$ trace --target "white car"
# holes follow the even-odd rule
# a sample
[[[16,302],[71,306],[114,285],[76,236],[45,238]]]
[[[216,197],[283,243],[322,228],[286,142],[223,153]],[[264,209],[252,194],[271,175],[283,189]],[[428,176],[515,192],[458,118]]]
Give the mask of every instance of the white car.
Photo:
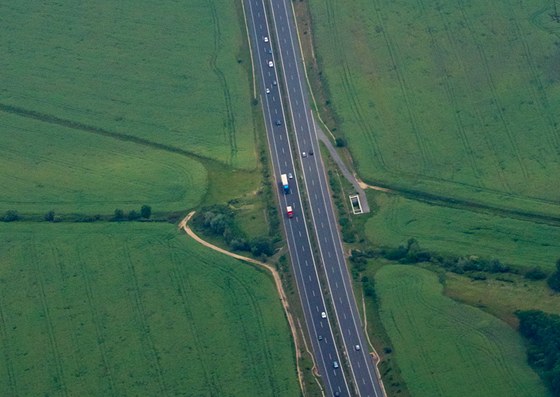
[[[269,39],[266,35],[263,39],[265,43],[268,43],[269,41]]]
[[[303,158],[307,157],[307,156],[306,152],[302,152],[302,157],[305,157]]]
[[[356,351],[360,351],[361,349],[360,345],[358,343],[356,346],[355,344],[355,349]]]
[[[288,177],[289,179],[293,179],[293,177],[292,173],[288,173]]]
[[[335,361],[333,362],[333,366],[335,369],[339,368],[339,365],[337,361]]]
[[[269,94],[270,93],[270,89],[268,88],[266,88],[265,92],[266,90],[266,94]]]
[[[324,312],[321,312],[321,318],[325,319],[326,317],[327,319],[327,315],[326,312],[322,311]]]
[[[268,66],[272,68],[274,66],[273,61],[268,61]]]

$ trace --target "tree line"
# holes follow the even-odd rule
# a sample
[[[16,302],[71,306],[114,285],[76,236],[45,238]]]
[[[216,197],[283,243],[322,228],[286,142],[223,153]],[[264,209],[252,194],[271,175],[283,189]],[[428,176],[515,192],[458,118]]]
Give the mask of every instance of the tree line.
[[[530,310],[526,311],[517,311],[516,314],[519,320],[519,330],[523,337],[525,337],[529,343],[527,351],[527,359],[529,364],[541,377],[545,381],[553,396],[560,397],[560,316],[543,312],[538,310]]]
[[[529,280],[542,280],[547,279],[547,284],[553,291],[560,292],[560,258],[556,263],[556,270],[550,274],[538,266],[525,270],[513,267],[494,258],[486,258],[475,256],[444,255],[421,248],[419,242],[411,237],[406,244],[402,244],[397,247],[369,249],[364,251],[360,250],[352,250],[349,258],[352,265],[353,276],[357,279],[360,273],[365,270],[368,258],[382,258],[404,264],[411,264],[425,262],[429,262],[448,271],[458,274],[463,274],[475,280],[485,280],[488,274],[519,274]],[[496,277],[503,281],[513,281],[503,276]]]

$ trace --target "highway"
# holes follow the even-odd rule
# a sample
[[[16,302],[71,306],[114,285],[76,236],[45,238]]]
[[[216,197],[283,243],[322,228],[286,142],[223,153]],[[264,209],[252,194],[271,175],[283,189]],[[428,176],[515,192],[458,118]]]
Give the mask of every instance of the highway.
[[[253,59],[267,131],[269,146],[276,180],[280,182],[280,175],[291,173],[294,177],[290,181],[290,194],[284,194],[279,184],[277,192],[283,218],[293,270],[315,359],[326,390],[326,395],[343,396],[355,395],[377,397],[384,396],[372,359],[369,354],[343,253],[343,249],[328,188],[324,166],[321,159],[311,110],[308,104],[308,94],[302,70],[303,64],[289,0],[243,0]],[[304,182],[313,228],[313,238],[308,229],[305,212],[298,186],[299,180]],[[318,259],[313,255],[311,239],[316,239],[319,250]],[[293,148],[288,133],[289,124],[294,129],[296,140]],[[326,275],[327,285],[324,291],[321,287],[319,271]],[[294,212],[293,218],[287,218],[285,208],[292,205]],[[346,364],[354,389],[341,367]],[[294,154],[303,172],[299,175],[295,163]],[[328,306],[325,297],[325,290],[329,290],[330,302]],[[333,334],[335,330],[340,337],[336,340]],[[287,108],[282,101],[283,96],[287,101]],[[337,346],[337,340],[342,340],[342,346]]]

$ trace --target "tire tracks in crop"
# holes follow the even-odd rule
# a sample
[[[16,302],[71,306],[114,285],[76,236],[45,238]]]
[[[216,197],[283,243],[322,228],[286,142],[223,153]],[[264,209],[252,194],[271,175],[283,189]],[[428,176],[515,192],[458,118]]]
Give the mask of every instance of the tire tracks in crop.
[[[529,69],[528,78],[524,80],[529,82],[528,87],[535,102],[540,104],[539,109],[541,117],[547,120],[550,137],[555,148],[560,149],[560,132],[557,127],[556,129],[557,123],[551,115],[552,110],[545,89],[534,62],[534,58],[531,52],[531,50],[525,38],[526,36],[518,22],[518,18],[515,12],[515,6],[504,7],[511,13],[511,18],[508,18],[510,25],[516,32],[517,38],[522,43],[523,54]],[[530,82],[533,81],[537,86],[538,93],[535,88]]]
[[[446,35],[454,54],[456,61],[462,68],[463,75],[467,76],[468,66],[467,68],[463,60],[464,58],[456,50],[462,47],[457,42],[454,36],[450,31],[449,23],[447,18],[443,13],[441,7],[435,7],[443,24]],[[487,134],[482,134],[482,138],[486,144],[491,150],[492,156],[496,165],[494,169],[498,176],[503,187],[508,194],[512,194],[513,191],[501,166],[497,148],[493,141],[489,138]],[[475,106],[472,110],[480,127],[484,126],[483,118],[477,106]],[[470,99],[475,98],[471,84],[466,84],[466,89]],[[495,189],[481,188],[490,192],[498,192]]]
[[[214,36],[214,48],[209,61],[211,69],[217,77],[221,85],[224,97],[226,114],[225,123],[225,128],[227,132],[227,137],[230,147],[230,165],[232,165],[237,156],[238,151],[236,139],[236,127],[231,95],[226,79],[222,71],[217,65],[217,58],[220,50],[221,32],[216,6],[214,0],[209,0],[208,3],[211,13]]]
[[[14,368],[13,364],[11,346],[7,332],[7,325],[6,325],[4,309],[2,304],[4,300],[2,296],[0,296],[0,335],[2,350],[4,352],[3,356],[3,360],[6,367],[7,377],[8,377],[7,382],[9,386],[9,391],[10,395],[15,397],[19,396]],[[8,390],[5,390],[6,393]]]
[[[458,0],[457,4],[463,20],[468,30],[479,55],[480,59],[486,75],[486,79],[492,95],[492,102],[506,134],[515,158],[525,179],[528,179],[530,175],[525,165],[513,133],[503,113],[503,107],[500,101],[494,81],[491,73],[486,54],[483,47],[476,37],[476,33],[472,26],[471,22],[463,6],[463,0]]]
[[[147,345],[145,346],[150,360],[149,365],[153,367],[161,393],[160,396],[165,396],[169,395],[164,379],[163,372],[161,368],[159,355],[151,335],[151,331],[145,314],[145,310],[142,299],[134,264],[130,254],[130,247],[126,241],[123,248],[127,268],[130,276],[129,279],[132,285],[131,291],[134,309],[136,313],[137,320],[141,329],[142,335]]]
[[[412,107],[409,95],[409,90],[406,81],[400,68],[400,63],[397,46],[392,41],[387,31],[386,25],[383,21],[387,19],[382,13],[383,7],[379,4],[379,0],[372,0],[375,6],[377,22],[381,29],[383,38],[388,51],[392,66],[398,81],[401,93],[404,100],[404,103],[413,134],[420,152],[422,165],[421,172],[423,175],[428,170],[432,168],[432,161],[433,155],[430,148],[422,138],[417,119]]]
[[[387,167],[383,157],[383,154],[378,145],[375,139],[374,133],[363,115],[363,110],[357,94],[345,53],[343,50],[344,46],[341,42],[338,27],[337,21],[332,0],[326,0],[325,2],[327,13],[327,17],[332,35],[331,36],[335,43],[335,47],[338,59],[342,66],[342,74],[340,74],[344,90],[355,119],[365,138],[368,140],[369,146],[373,151],[374,155],[382,169],[387,170]]]
[[[181,301],[186,321],[191,332],[194,340],[195,349],[199,358],[199,365],[203,372],[206,384],[210,387],[210,395],[220,396],[225,394],[224,391],[216,380],[211,374],[205,362],[206,353],[201,350],[203,345],[200,339],[200,333],[196,325],[192,311],[188,291],[192,290],[187,273],[181,270],[180,262],[177,257],[176,249],[169,244],[168,245],[171,256],[173,267],[170,273],[171,280],[176,289]]]
[[[241,291],[235,288],[225,288],[232,301],[237,302],[241,300],[240,296],[242,292],[248,298],[252,311],[255,312],[256,322],[256,331],[259,336],[259,346],[264,343],[264,350],[261,352],[264,360],[263,364],[266,368],[266,373],[270,375],[266,378],[267,385],[261,377],[257,381],[263,382],[262,387],[263,391],[266,387],[270,388],[272,395],[282,397],[278,392],[276,382],[273,375],[275,372],[271,357],[270,349],[266,335],[266,332],[262,323],[262,314],[250,291],[250,289],[246,281],[241,279],[232,272],[222,268],[217,269],[228,277],[224,280],[228,283],[233,280],[244,289]],[[248,328],[245,320],[238,309],[231,312],[236,314],[238,322],[241,326],[247,348],[246,350],[250,356],[250,361],[253,368],[253,373],[257,375],[262,372],[256,364],[258,361],[258,355],[253,347],[258,345],[250,343],[252,334]]]
[[[226,274],[237,282],[242,288],[251,305],[252,310],[256,316],[256,323],[257,331],[260,337],[260,341],[259,345],[264,345],[262,352],[267,373],[269,374],[268,381],[272,395],[280,397],[283,395],[278,390],[278,386],[274,376],[274,360],[272,356],[269,340],[267,337],[267,333],[263,321],[263,317],[261,309],[252,292],[249,284],[238,276],[230,269],[218,268],[219,271]],[[237,299],[238,290],[232,289],[230,291]]]
[[[100,317],[95,305],[94,304],[95,299],[92,287],[90,274],[81,255],[80,246],[76,250],[78,258],[78,262],[84,282],[86,298],[92,321],[94,325],[96,336],[97,346],[101,356],[104,373],[109,382],[108,384],[111,396],[119,396],[123,394],[117,391],[117,390],[113,374],[111,370],[110,360],[108,358],[108,354],[105,348],[105,337],[102,329],[100,325],[101,323]]]
[[[25,262],[30,263],[38,286],[37,292],[38,292],[41,303],[42,310],[45,316],[45,320],[47,328],[48,340],[49,346],[54,362],[53,368],[55,373],[54,379],[53,380],[60,392],[64,396],[68,396],[68,390],[65,382],[64,367],[62,361],[62,357],[58,345],[50,311],[47,296],[45,289],[42,270],[38,266],[39,262],[36,245],[35,236],[31,234],[30,239],[30,244],[28,252],[29,257]]]
[[[442,77],[445,93],[448,101],[451,105],[457,133],[462,144],[465,156],[468,160],[471,169],[480,187],[482,182],[481,173],[476,163],[475,158],[474,151],[470,142],[460,115],[459,110],[460,108],[455,95],[455,89],[449,78],[445,65],[439,69],[439,73]],[[443,53],[443,52],[438,42],[434,36],[432,28],[428,26],[426,30],[430,38],[430,42],[436,53]],[[424,14],[426,13],[426,7],[423,0],[417,0],[417,3]]]

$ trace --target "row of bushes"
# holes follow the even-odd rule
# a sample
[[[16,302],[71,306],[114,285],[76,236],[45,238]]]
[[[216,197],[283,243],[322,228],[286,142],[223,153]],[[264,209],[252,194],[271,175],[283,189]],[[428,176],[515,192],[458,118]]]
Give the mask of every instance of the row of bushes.
[[[152,214],[152,208],[148,205],[143,205],[139,211],[131,210],[126,213],[121,209],[115,209],[113,216],[102,215],[98,214],[93,215],[81,214],[66,214],[63,216],[57,215],[54,210],[49,211],[42,216],[38,215],[29,215],[25,216],[21,215],[15,210],[8,210],[0,219],[2,222],[13,222],[25,220],[33,221],[60,222],[64,221],[71,222],[85,222],[108,221],[122,221],[147,220],[151,218]]]
[[[371,258],[382,257],[389,260],[407,264],[425,262],[429,262],[443,268],[448,271],[460,274],[465,274],[476,280],[483,280],[487,278],[486,274],[503,274],[507,273],[518,274],[522,274],[526,279],[533,280],[541,280],[548,277],[548,284],[550,288],[556,291],[560,291],[560,260],[556,263],[557,271],[550,275],[539,267],[534,267],[523,272],[519,270],[501,262],[497,259],[493,259],[481,258],[477,256],[463,256],[443,255],[424,250],[420,246],[416,239],[410,238],[407,243],[394,248],[388,248],[372,249],[365,251],[353,250],[349,259],[352,265],[353,274],[357,277],[360,272],[364,271],[367,264],[367,258]],[[511,281],[505,276],[498,276],[497,278],[504,281]]]

